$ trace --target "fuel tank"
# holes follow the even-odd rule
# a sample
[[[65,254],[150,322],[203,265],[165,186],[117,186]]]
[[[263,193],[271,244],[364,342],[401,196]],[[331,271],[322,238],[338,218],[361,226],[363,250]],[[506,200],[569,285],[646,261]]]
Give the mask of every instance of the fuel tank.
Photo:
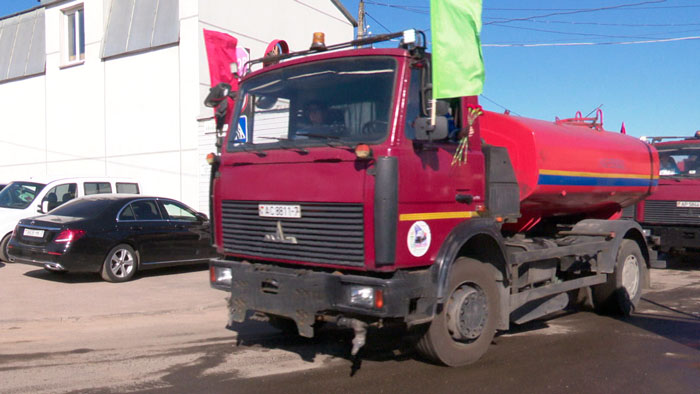
[[[544,219],[565,221],[574,217],[578,220],[586,218],[610,219],[616,217],[622,208],[631,205],[652,193],[658,184],[659,164],[658,154],[654,147],[638,139],[624,134],[606,131],[599,127],[580,121],[564,121],[550,122],[484,111],[478,123],[482,139],[488,144],[507,148],[518,181],[521,217],[518,222],[504,225],[504,230],[527,231]]]

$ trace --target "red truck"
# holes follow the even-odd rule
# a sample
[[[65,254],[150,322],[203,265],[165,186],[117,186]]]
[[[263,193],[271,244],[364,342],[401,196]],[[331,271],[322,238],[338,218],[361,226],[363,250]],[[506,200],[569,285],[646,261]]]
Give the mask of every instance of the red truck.
[[[623,216],[637,220],[648,234],[658,240],[658,246],[654,247],[666,257],[683,254],[687,251],[696,252],[700,250],[700,130],[691,137],[644,137],[650,143],[658,150],[660,162],[660,174],[657,191],[646,199],[626,208]]]
[[[467,113],[477,105],[477,96],[438,101],[435,122],[431,122],[431,57],[422,44],[410,40],[411,34],[395,33],[304,51],[259,59],[266,66],[240,79],[232,125],[219,155],[212,155],[211,201],[215,243],[222,257],[210,261],[210,286],[229,293],[230,321],[243,322],[250,311],[267,315],[275,326],[293,322],[300,335],[313,338],[315,325],[328,321],[354,330],[353,355],[363,346],[368,326],[400,325],[418,336],[417,350],[433,361],[452,366],[473,363],[486,351],[497,330],[508,330],[511,323],[520,324],[566,308],[574,299],[586,297],[600,311],[628,314],[637,305],[655,255],[648,247],[640,225],[630,220],[618,220],[622,209],[651,194],[658,181],[659,158],[654,147],[630,136],[604,131],[598,122],[580,117],[549,122],[485,111],[474,121],[464,164],[453,160],[461,137],[470,129]],[[366,48],[370,43],[403,37],[397,49]]]

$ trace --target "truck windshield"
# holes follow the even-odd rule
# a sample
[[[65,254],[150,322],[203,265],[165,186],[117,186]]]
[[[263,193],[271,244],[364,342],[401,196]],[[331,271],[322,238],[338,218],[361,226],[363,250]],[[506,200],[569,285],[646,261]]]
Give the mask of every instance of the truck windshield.
[[[23,209],[29,206],[33,202],[37,195],[45,186],[44,184],[29,182],[12,182],[0,191],[0,207],[4,208]]]
[[[227,146],[228,150],[241,150],[250,145],[264,145],[264,149],[285,148],[292,146],[313,146],[335,144],[378,143],[385,139],[387,135],[397,65],[395,59],[384,57],[365,57],[328,60],[284,68],[262,74],[241,84],[238,101]]]
[[[674,146],[658,147],[660,164],[660,176],[665,177],[676,177],[680,176],[691,177],[700,177],[700,147]]]

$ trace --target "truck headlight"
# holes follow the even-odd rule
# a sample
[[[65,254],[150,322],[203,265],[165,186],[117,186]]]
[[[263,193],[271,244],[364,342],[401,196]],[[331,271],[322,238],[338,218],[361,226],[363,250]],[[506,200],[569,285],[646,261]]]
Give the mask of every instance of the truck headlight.
[[[350,288],[350,304],[364,307],[381,309],[383,306],[383,290],[369,286],[352,285]]]
[[[210,266],[210,280],[212,284],[216,284],[229,285],[231,284],[232,276],[232,272],[230,268],[215,266]]]

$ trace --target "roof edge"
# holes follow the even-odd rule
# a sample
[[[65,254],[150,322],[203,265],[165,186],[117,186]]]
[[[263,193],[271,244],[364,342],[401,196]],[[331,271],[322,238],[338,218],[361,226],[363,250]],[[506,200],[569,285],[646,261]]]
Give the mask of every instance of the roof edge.
[[[331,1],[336,7],[346,18],[352,25],[354,27],[358,27],[358,23],[351,13],[347,10],[341,2],[340,0],[331,0]]]

